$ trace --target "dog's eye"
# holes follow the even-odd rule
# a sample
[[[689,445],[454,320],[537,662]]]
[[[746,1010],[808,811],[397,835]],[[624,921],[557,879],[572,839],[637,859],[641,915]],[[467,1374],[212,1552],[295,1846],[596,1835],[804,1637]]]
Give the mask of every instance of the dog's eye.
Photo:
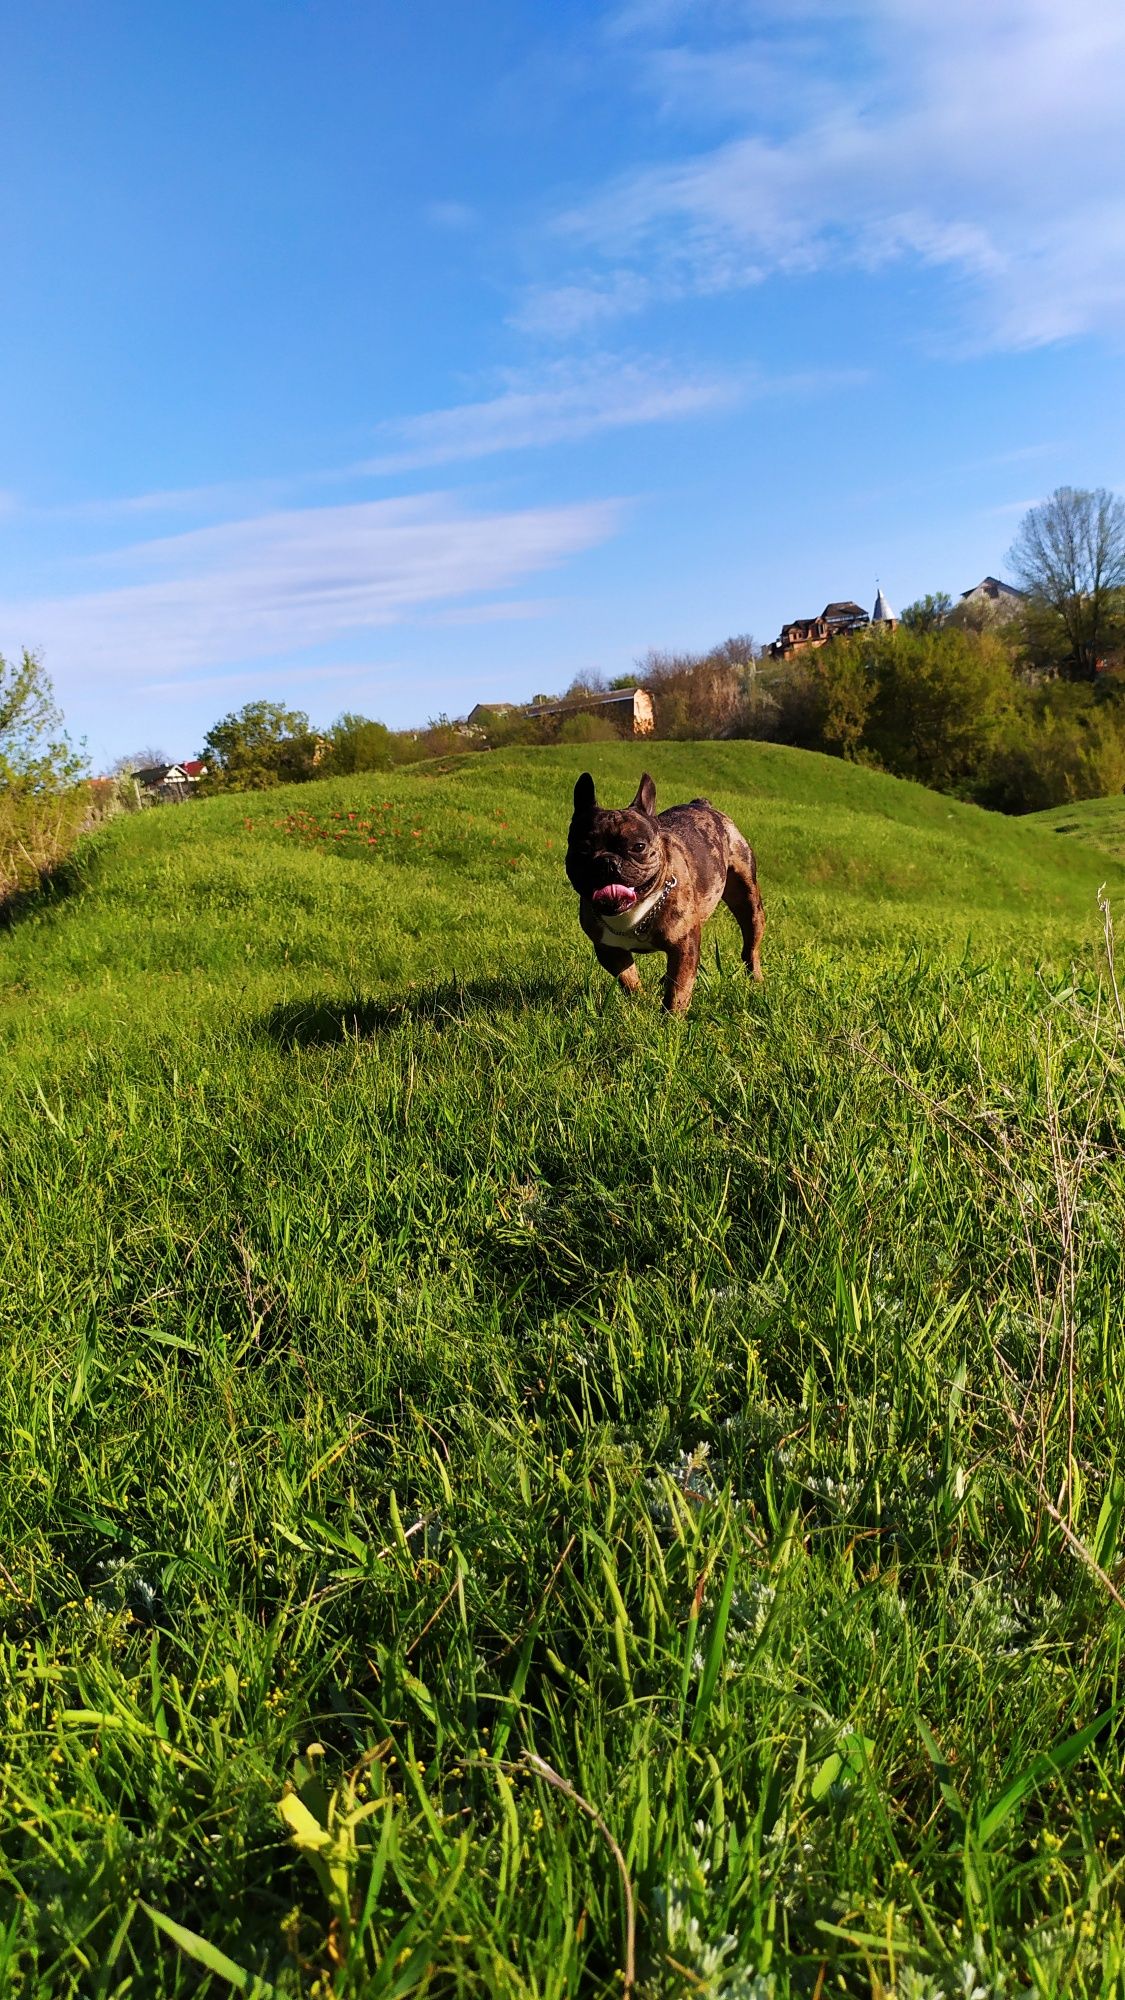
[[[646,851],[647,842],[643,840],[632,842],[631,851],[635,854],[640,854]]]

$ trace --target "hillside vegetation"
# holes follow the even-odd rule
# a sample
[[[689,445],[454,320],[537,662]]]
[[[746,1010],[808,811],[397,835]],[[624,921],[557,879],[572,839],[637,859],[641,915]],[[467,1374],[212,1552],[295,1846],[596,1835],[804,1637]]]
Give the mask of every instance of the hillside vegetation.
[[[1100,884],[1121,916],[1125,870],[1083,833],[1003,819],[842,762],[750,743],[646,748],[662,804],[706,792],[756,844],[768,917],[762,990],[743,979],[727,913],[711,924],[691,1016],[663,1017],[655,965],[633,1006],[594,965],[561,870],[571,785],[581,762],[624,804],[643,762],[634,745],[498,753],[142,814],[96,836],[73,887],[0,936],[1,1325],[0,1672],[8,1728],[0,1773],[0,1986],[20,1995],[550,1996],[1108,1995],[1125,1979],[1122,1642],[1125,1637],[1125,1174],[1125,1023],[1106,978]]]

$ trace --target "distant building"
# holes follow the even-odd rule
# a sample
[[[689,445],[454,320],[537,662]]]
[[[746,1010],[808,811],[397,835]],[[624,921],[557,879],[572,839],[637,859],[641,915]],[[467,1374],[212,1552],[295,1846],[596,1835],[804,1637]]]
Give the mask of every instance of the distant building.
[[[643,736],[652,733],[654,726],[654,710],[652,697],[645,688],[635,687],[602,694],[593,694],[531,704],[525,712],[532,717],[593,712],[604,713],[628,735]]]
[[[512,714],[520,714],[532,718],[604,711],[625,735],[640,736],[651,734],[654,726],[653,699],[645,689],[637,687],[603,693],[565,697],[555,700],[539,698],[530,703],[521,705],[504,702],[477,703],[467,716],[467,726],[483,730],[492,719]]]
[[[780,636],[768,649],[772,658],[785,658],[803,650],[819,648],[831,639],[865,629],[870,621],[862,607],[853,601],[836,601],[828,603],[819,616],[795,620],[783,626]]]
[[[498,702],[477,703],[469,713],[466,719],[468,724],[475,726],[481,726],[491,719],[512,713],[519,705],[504,701]]]
[[[1026,593],[988,574],[976,585],[961,593],[954,615],[963,612],[986,623],[1001,624],[1014,617],[1025,600]]]
[[[139,795],[146,795],[150,801],[183,802],[206,773],[207,766],[203,760],[196,759],[141,769],[132,774]]]
[[[850,600],[829,602],[818,617],[794,620],[784,626],[779,637],[768,649],[771,658],[785,658],[804,650],[820,648],[834,638],[851,635],[875,624],[891,630],[896,629],[899,621],[881,588],[877,586],[875,605],[870,617],[858,603]]]

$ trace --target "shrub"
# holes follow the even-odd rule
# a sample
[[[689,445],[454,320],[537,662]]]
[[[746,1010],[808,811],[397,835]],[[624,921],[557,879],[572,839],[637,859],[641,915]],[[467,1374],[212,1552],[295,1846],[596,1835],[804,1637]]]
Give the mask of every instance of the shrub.
[[[0,656],[0,910],[20,893],[36,888],[71,852],[89,812],[89,789],[80,780],[84,760],[68,741],[49,679],[38,657],[25,650],[17,664]]]
[[[579,712],[561,718],[558,727],[556,740],[561,744],[581,745],[620,740],[621,732],[607,715],[592,711]]]
[[[30,787],[25,780],[0,782],[0,914],[18,897],[41,886],[72,854],[80,834],[86,829],[89,806],[86,786],[78,783],[56,790]]]
[[[723,655],[721,648],[710,654],[700,655],[651,652],[638,663],[641,684],[653,697],[658,737],[682,740],[716,738],[734,734],[739,727],[745,692],[743,667]]]
[[[1119,792],[1125,787],[1125,737],[1120,708],[1086,685],[1056,683],[1027,695],[1019,718],[1012,721],[997,746],[977,794],[979,802],[1004,812],[1023,813]]]
[[[329,746],[318,764],[317,775],[350,775],[389,769],[395,761],[395,738],[385,725],[362,715],[344,712],[329,730]]]
[[[825,708],[823,683],[814,668],[812,655],[800,655],[787,663],[771,677],[767,688],[756,689],[744,707],[745,735],[757,735],[760,731],[752,725],[757,716],[767,725],[761,732],[788,746],[812,749],[824,749],[823,725]]]

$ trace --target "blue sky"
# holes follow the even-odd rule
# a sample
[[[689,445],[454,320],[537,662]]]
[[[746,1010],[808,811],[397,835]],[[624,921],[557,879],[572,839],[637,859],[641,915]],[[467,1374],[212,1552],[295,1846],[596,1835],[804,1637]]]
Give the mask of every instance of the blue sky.
[[[649,647],[700,647],[747,629],[762,640],[836,596],[872,601],[877,575],[894,604],[999,571],[1023,509],[1058,484],[1125,486],[1121,359],[1125,301],[1125,11],[1105,0],[777,0],[409,0],[195,0],[191,8],[129,0],[0,0],[0,272],[0,651],[40,648],[69,721],[98,764],[145,744],[186,756],[218,715],[262,694],[305,708],[321,724],[347,706],[399,725],[560,686],[581,670],[621,671]]]

